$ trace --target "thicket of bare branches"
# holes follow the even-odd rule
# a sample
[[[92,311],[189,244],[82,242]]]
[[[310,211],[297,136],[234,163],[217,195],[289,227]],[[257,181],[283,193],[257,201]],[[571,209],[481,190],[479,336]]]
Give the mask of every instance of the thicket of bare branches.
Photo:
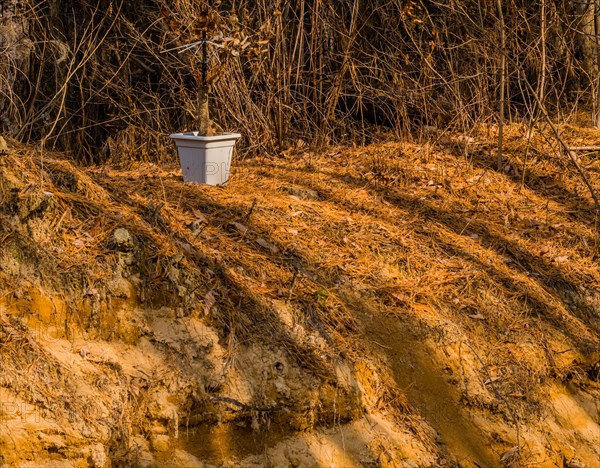
[[[390,131],[401,137],[417,136],[425,124],[467,130],[478,122],[498,120],[501,101],[507,118],[529,117],[544,109],[551,114],[571,111],[575,105],[588,105],[600,116],[594,97],[598,95],[597,7],[593,1],[551,0],[468,0],[464,1],[358,0],[327,2],[316,0],[269,2],[264,0],[212,1],[101,0],[96,2],[68,0],[5,0],[0,23],[0,127],[22,140],[41,140],[47,145],[71,150],[84,161],[100,161],[114,154],[124,158],[157,159],[168,133],[195,128],[197,69],[188,52],[168,51],[198,37],[198,19],[207,7],[232,20],[232,24],[264,46],[262,53],[250,54],[219,64],[215,54],[210,65],[221,75],[212,92],[213,117],[223,128],[242,132],[246,152],[272,152],[303,140],[317,143],[364,142]],[[501,100],[501,84],[503,74],[505,99]]]

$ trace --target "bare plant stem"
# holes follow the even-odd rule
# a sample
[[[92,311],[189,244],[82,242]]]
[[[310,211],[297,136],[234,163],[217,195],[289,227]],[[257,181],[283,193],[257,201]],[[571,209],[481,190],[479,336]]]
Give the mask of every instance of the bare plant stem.
[[[540,78],[538,90],[539,101],[543,104],[545,103],[545,90],[547,67],[547,27],[546,0],[541,0],[540,23],[540,38],[541,48]]]
[[[271,2],[238,0],[236,10],[252,12],[243,32],[261,44],[241,59],[231,59],[218,73],[222,78],[210,86],[210,114],[208,120],[208,90],[202,87],[200,64],[203,47],[195,49],[197,61],[181,54],[180,33],[199,44],[198,29],[201,1],[163,2],[160,19],[151,11],[132,13],[128,7],[108,14],[86,1],[71,14],[65,0],[50,2],[61,13],[50,23],[33,9],[22,18],[31,28],[31,44],[22,46],[21,58],[12,64],[7,41],[0,43],[0,127],[23,140],[44,138],[93,162],[107,157],[162,158],[165,133],[176,127],[211,132],[211,117],[246,134],[246,154],[271,154],[297,142],[308,142],[359,143],[384,134],[379,130],[394,129],[395,136],[412,137],[426,124],[469,132],[475,121],[499,121],[498,159],[502,167],[504,138],[512,112],[519,112],[510,102],[533,103],[532,91],[515,87],[519,66],[527,69],[526,77],[541,103],[553,114],[568,98],[574,106],[581,101],[595,104],[594,123],[600,126],[600,23],[600,9],[590,0],[557,3],[546,0],[526,4],[512,1],[410,2],[391,0],[383,5],[376,0],[278,2],[284,5],[271,16]],[[0,19],[3,25],[15,22],[6,16]],[[217,11],[224,22],[229,12]],[[191,82],[197,78],[197,85],[191,93]],[[6,5],[24,3],[7,0]]]
[[[525,183],[526,173],[529,153],[531,148],[531,140],[536,121],[534,113],[531,115],[528,127],[527,140],[521,176],[520,189],[524,187]]]
[[[600,200],[589,178],[577,160],[573,151],[571,151],[569,147],[561,137],[557,126],[552,121],[546,110],[542,110],[543,116],[554,134],[556,139],[564,151],[575,167],[588,189],[594,201],[596,211],[600,213]],[[535,93],[534,96],[538,99]],[[538,100],[538,105],[541,105]]]

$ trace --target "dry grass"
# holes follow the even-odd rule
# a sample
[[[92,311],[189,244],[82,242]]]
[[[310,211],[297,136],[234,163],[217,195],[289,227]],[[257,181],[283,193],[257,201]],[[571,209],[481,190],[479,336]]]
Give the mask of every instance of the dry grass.
[[[499,109],[501,52],[498,47],[501,32],[506,38],[506,115],[510,119],[540,114],[535,96],[539,95],[547,111],[556,113],[588,102],[594,109],[597,83],[591,68],[593,44],[584,45],[585,16],[562,6],[504,1],[504,28],[500,28],[498,11],[488,2],[438,2],[431,4],[390,0],[384,7],[376,0],[328,5],[304,0],[276,6],[268,2],[240,1],[234,7],[238,21],[229,22],[232,4],[181,0],[167,5],[155,2],[80,2],[75,9],[59,2],[54,8],[49,2],[9,2],[0,26],[3,37],[0,61],[0,110],[4,111],[0,128],[23,141],[40,141],[68,151],[87,162],[143,160],[162,162],[167,134],[197,127],[196,79],[200,72],[197,58],[173,49],[199,39],[198,27],[207,9],[243,34],[259,41],[264,52],[220,63],[218,48],[211,49],[211,73],[222,77],[213,90],[214,117],[223,128],[240,130],[245,151],[252,155],[276,152],[295,145],[299,138],[316,146],[331,143],[364,143],[381,137],[382,130],[396,137],[419,136],[427,125],[467,131],[479,123],[494,121]]]
[[[455,386],[465,405],[503,415],[518,433],[544,411],[546,388],[551,382],[574,382],[587,388],[600,356],[600,286],[598,218],[589,195],[552,149],[541,128],[528,142],[520,125],[505,129],[507,167],[500,173],[494,170],[493,129],[485,128],[469,137],[442,134],[435,142],[383,144],[358,149],[332,148],[322,154],[300,153],[273,159],[254,158],[237,164],[227,188],[183,185],[178,169],[135,162],[127,170],[101,166],[83,170],[52,154],[39,155],[12,142],[12,153],[2,158],[2,175],[20,189],[11,213],[11,186],[2,187],[3,250],[18,245],[25,261],[40,267],[31,280],[78,292],[105,289],[118,258],[110,240],[117,227],[128,228],[141,248],[137,259],[141,297],[146,303],[180,308],[182,316],[202,309],[211,296],[218,304],[207,317],[235,353],[235,344],[263,341],[285,350],[320,379],[332,379],[333,364],[342,357],[358,366],[367,354],[375,361],[386,344],[363,340],[370,317],[389,317],[408,328],[416,340],[448,350],[461,345],[463,371]],[[274,301],[288,302],[297,322],[319,333],[329,349],[320,356],[291,339],[272,305]],[[378,408],[394,408],[398,417],[410,410],[392,375],[384,372]],[[571,144],[600,142],[600,133],[570,125],[562,127],[562,135]],[[600,182],[596,156],[581,160],[596,187]],[[35,238],[32,227],[39,216],[50,227],[48,238]],[[19,275],[2,274],[5,291],[18,290]],[[42,210],[34,201],[44,192],[52,192],[52,205]],[[508,450],[515,434],[502,442]],[[86,321],[72,317],[72,327]]]

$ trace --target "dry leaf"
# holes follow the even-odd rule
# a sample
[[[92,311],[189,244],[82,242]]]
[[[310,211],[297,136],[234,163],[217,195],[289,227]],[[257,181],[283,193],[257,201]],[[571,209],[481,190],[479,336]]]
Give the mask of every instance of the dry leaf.
[[[231,225],[239,232],[242,234],[246,234],[248,232],[248,228],[244,225],[240,223],[236,222],[233,222]]]
[[[502,376],[495,376],[486,380],[484,383],[486,385],[490,384],[499,380],[502,379]]]
[[[196,209],[193,209],[192,212],[193,214],[197,219],[198,220],[204,223],[208,223],[208,219],[206,217],[203,213]]]
[[[511,448],[511,449],[507,451],[502,455],[500,460],[507,463],[517,458],[519,454],[520,448],[519,446],[515,446]]]
[[[406,303],[410,300],[410,296],[408,294],[401,292],[394,292],[390,295],[402,303]]]
[[[419,303],[415,303],[413,306],[414,311],[423,312],[429,313],[433,311],[433,308],[430,306],[426,304]]]
[[[205,316],[209,313],[211,308],[215,305],[216,301],[216,299],[214,295],[212,290],[211,290],[205,295],[204,300],[204,307],[203,312]]]
[[[274,245],[261,238],[256,239],[256,241],[259,245],[266,249],[271,251],[272,253],[276,253],[278,252],[278,248]]]
[[[470,318],[480,320],[485,320],[485,316],[479,313],[475,314],[472,314],[468,315]]]

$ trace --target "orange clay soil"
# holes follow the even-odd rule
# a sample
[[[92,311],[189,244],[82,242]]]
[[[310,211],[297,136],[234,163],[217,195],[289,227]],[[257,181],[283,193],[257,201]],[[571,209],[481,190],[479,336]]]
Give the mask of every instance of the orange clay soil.
[[[59,154],[43,154],[9,141],[9,153],[0,156],[0,466],[407,466],[599,466],[600,281],[598,217],[586,188],[563,157],[555,153],[546,128],[537,128],[528,140],[524,125],[507,127],[504,168],[497,173],[493,127],[465,136],[434,132],[428,142],[378,144],[359,149],[330,148],[318,153],[301,152],[237,162],[227,188],[183,184],[179,170],[140,163],[127,168],[75,166]],[[560,128],[569,145],[599,144],[600,132],[568,124]],[[600,189],[600,157],[593,153],[579,156],[594,186]]]

